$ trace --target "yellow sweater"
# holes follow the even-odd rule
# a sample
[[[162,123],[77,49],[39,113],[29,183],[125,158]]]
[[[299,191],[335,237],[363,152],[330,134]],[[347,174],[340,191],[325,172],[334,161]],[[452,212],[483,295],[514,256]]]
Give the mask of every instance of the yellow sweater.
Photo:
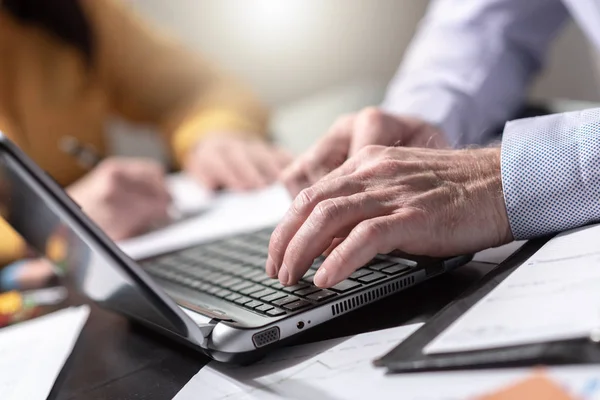
[[[94,58],[92,67],[86,66],[83,57],[77,50],[37,27],[22,25],[5,11],[0,11],[0,129],[61,184],[68,185],[85,173],[74,160],[60,151],[59,142],[64,136],[71,136],[94,148],[101,154],[105,151],[104,124],[108,116],[118,115],[131,121],[152,124],[165,134],[176,160],[180,162],[190,147],[206,132],[231,130],[265,134],[268,113],[251,93],[202,59],[188,52],[171,40],[154,32],[118,0],[80,0],[90,25],[94,40]],[[25,248],[23,242],[4,220],[0,220],[0,263],[5,263],[22,256]]]

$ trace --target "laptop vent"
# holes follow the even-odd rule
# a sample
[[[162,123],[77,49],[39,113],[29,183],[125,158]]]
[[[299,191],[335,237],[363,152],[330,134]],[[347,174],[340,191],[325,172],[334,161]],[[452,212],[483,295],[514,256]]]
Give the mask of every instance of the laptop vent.
[[[254,334],[252,338],[254,344],[256,348],[259,348],[275,342],[280,339],[280,332],[278,327],[273,327],[258,333]]]
[[[411,276],[376,288],[336,304],[332,305],[332,313],[334,316],[348,312],[356,308],[397,292],[405,288],[414,284],[415,280],[414,276]]]

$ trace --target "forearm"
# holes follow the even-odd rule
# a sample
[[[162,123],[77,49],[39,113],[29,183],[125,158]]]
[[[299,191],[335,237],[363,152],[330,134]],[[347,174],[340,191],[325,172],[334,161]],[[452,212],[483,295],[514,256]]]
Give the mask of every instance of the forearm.
[[[415,116],[440,128],[446,135],[449,142],[456,146],[468,144],[482,144],[490,140],[490,129],[510,118],[523,101],[524,94],[532,76],[540,67],[549,43],[568,15],[564,6],[557,0],[533,0],[524,2],[520,0],[438,0],[432,4],[415,37],[396,76],[390,85],[383,106],[387,111]]]
[[[511,229],[515,239],[526,239],[566,230],[600,220],[600,108],[513,121],[506,124],[502,145],[502,178],[504,195]]]

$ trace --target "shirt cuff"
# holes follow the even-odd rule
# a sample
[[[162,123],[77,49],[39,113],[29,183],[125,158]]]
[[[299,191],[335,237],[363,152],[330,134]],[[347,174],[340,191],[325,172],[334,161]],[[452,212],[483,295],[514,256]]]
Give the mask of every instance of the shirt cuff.
[[[600,109],[581,111],[512,121],[505,124],[501,154],[502,183],[510,226],[515,239],[527,239],[579,227],[600,219]]]
[[[211,132],[225,132],[223,131],[236,132],[243,134],[261,136],[264,128],[255,122],[248,119],[232,111],[220,109],[213,109],[200,112],[183,121],[175,131],[172,138],[172,146],[176,162],[180,165],[182,165],[188,153],[197,143],[202,137]]]

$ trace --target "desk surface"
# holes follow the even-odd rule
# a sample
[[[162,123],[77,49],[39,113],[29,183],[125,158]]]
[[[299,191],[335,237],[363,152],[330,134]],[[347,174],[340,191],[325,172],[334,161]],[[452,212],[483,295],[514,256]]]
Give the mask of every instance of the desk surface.
[[[158,400],[171,399],[208,360],[206,357],[182,346],[176,345],[145,329],[130,323],[122,317],[92,305],[92,312],[72,354],[56,382],[49,399],[65,400],[84,399],[129,399]],[[473,262],[449,274],[433,279],[418,286],[345,315],[308,331],[300,338],[299,342],[311,342],[406,324],[425,321],[451,301],[460,293],[495,266],[491,264]],[[69,304],[81,304],[83,299],[72,293]]]

